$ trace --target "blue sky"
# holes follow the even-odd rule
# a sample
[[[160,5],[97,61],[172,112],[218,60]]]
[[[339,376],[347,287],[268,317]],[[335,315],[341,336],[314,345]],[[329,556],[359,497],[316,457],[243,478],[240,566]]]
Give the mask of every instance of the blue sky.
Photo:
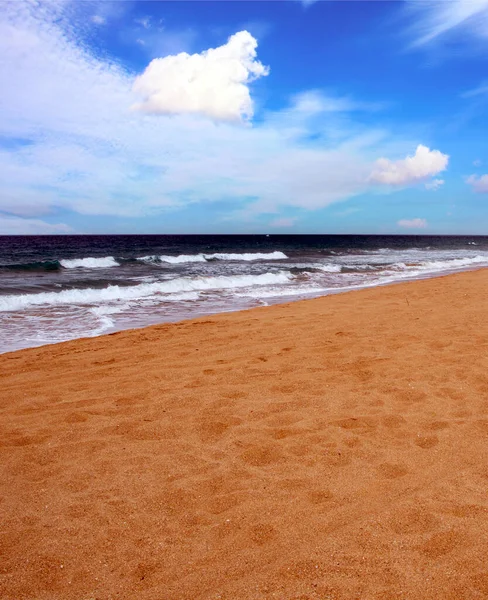
[[[0,234],[49,233],[379,233],[488,234],[488,0],[394,1],[154,2],[74,2],[67,0],[44,2],[17,1],[0,3]]]

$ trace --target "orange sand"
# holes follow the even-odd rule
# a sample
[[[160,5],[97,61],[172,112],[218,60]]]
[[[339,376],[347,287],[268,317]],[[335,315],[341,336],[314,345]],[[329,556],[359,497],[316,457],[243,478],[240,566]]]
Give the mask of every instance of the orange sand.
[[[488,599],[488,357],[488,274],[485,270],[150,328],[7,354],[0,357],[0,455],[0,598],[12,600],[90,600],[411,599]]]

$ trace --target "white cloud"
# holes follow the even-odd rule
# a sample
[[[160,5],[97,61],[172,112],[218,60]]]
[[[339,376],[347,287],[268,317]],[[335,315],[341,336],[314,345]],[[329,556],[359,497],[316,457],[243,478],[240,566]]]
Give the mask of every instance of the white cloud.
[[[270,227],[277,228],[287,228],[292,227],[297,219],[298,218],[288,218],[284,217],[282,218],[278,218],[274,220],[269,223]]]
[[[97,25],[102,25],[106,23],[106,18],[100,15],[94,15],[93,17],[92,15],[91,21]]]
[[[488,174],[485,174],[481,176],[472,175],[468,177],[466,181],[472,188],[474,192],[479,193],[488,193]]]
[[[139,25],[140,25],[145,29],[150,29],[151,27],[151,18],[149,17],[142,17],[144,18],[135,19],[134,22]]]
[[[399,220],[397,223],[398,226],[402,228],[413,229],[423,229],[427,227],[427,223],[426,219],[420,218],[415,218],[410,220],[406,219]]]
[[[413,33],[415,40],[414,45],[422,46],[443,38],[451,34],[461,32],[488,40],[488,0],[443,0],[419,2],[418,0],[410,0],[409,4],[414,12],[416,23]]]
[[[253,105],[250,94],[249,83],[268,74],[269,69],[256,60],[257,41],[248,31],[241,31],[230,37],[226,44],[217,48],[207,50],[199,54],[190,55],[186,53],[154,59],[142,74],[134,82],[134,92],[143,97],[143,102],[134,105],[135,109],[151,114],[201,114],[216,120],[229,121],[251,120],[253,113]]]
[[[60,234],[71,233],[73,232],[72,228],[62,223],[56,224],[51,224],[41,220],[35,219],[27,219],[2,215],[0,215],[0,235],[19,235],[42,234]]]
[[[396,186],[400,186],[411,185],[425,180],[445,170],[448,164],[449,156],[437,150],[430,150],[427,146],[419,145],[416,150],[414,156],[408,156],[404,159],[394,161],[384,158],[378,160],[373,171],[370,176],[371,182],[381,184]]]
[[[435,179],[430,182],[425,182],[425,187],[427,190],[436,191],[442,187],[445,183],[445,181],[441,179]]]

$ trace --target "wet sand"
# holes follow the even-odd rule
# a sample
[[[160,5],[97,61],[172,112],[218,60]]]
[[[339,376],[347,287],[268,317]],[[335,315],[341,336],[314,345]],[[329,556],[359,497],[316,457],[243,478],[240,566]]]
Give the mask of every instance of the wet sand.
[[[0,598],[12,600],[95,600],[406,599],[488,599],[488,269],[189,321],[0,355]]]

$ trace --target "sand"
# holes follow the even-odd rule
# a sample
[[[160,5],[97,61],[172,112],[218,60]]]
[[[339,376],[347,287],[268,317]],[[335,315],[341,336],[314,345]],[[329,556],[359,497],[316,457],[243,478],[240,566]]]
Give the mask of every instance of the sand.
[[[15,600],[338,599],[488,599],[488,317],[487,313],[488,271],[483,270],[144,329],[0,355],[0,468],[0,598]]]

